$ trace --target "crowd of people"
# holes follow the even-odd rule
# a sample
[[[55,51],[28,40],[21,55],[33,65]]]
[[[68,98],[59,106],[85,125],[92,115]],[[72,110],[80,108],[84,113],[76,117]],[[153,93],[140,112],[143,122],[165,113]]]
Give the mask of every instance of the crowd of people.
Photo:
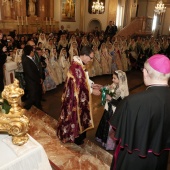
[[[107,27],[105,31],[100,31],[96,28],[88,34],[81,32],[77,29],[74,33],[70,33],[61,26],[61,30],[56,34],[35,33],[30,36],[7,36],[0,32],[0,37],[1,73],[3,70],[3,65],[7,57],[18,64],[15,72],[15,76],[19,81],[21,86],[25,91],[25,108],[28,109],[33,105],[41,109],[42,94],[49,90],[56,88],[60,84],[65,82],[62,98],[62,102],[61,113],[57,129],[57,135],[62,142],[73,142],[81,146],[86,135],[86,131],[94,127],[91,109],[91,94],[100,96],[102,86],[91,81],[89,77],[109,74],[113,74],[113,84],[107,88],[113,87],[114,95],[107,93],[106,97],[105,110],[96,133],[96,140],[102,143],[105,148],[109,150],[115,150],[111,169],[118,170],[126,170],[139,169],[139,164],[141,170],[146,169],[165,170],[167,164],[168,154],[166,150],[170,150],[170,136],[168,130],[170,123],[170,119],[169,114],[170,110],[168,102],[170,98],[168,82],[170,75],[170,40],[166,36],[156,39],[153,37],[134,37],[114,36],[117,28],[112,23],[108,23],[112,25]],[[126,72],[132,69],[143,69],[144,83],[148,87],[146,91],[139,94],[129,96],[127,81]],[[1,76],[0,86],[3,91],[3,80]],[[109,29],[114,29],[114,34],[110,33]]]
[[[50,90],[54,88],[58,85],[65,81],[66,75],[71,62],[74,56],[79,54],[80,50],[85,46],[90,46],[94,51],[95,56],[93,62],[87,66],[88,71],[90,77],[106,74],[112,74],[116,70],[121,70],[125,72],[134,68],[142,68],[145,60],[154,54],[161,53],[170,56],[170,45],[169,47],[170,40],[166,37],[160,37],[158,40],[153,37],[147,37],[143,38],[141,37],[133,38],[129,36],[128,37],[120,36],[111,36],[115,34],[109,34],[109,30],[108,26],[105,31],[99,31],[97,27],[91,32],[87,34],[79,31],[78,28],[73,34],[64,29],[64,26],[61,26],[61,28],[57,34],[50,33],[50,34],[41,33],[39,34],[33,34],[29,36],[18,36],[10,37],[12,36],[3,35],[1,42],[3,44],[7,47],[8,54],[18,65],[18,69],[16,70],[16,74],[22,76],[17,73],[22,72],[21,60],[22,50],[30,39],[35,43],[35,47],[36,54],[45,57],[46,68],[45,69],[46,78],[44,82],[44,90]],[[23,82],[21,86],[24,86],[24,82]]]

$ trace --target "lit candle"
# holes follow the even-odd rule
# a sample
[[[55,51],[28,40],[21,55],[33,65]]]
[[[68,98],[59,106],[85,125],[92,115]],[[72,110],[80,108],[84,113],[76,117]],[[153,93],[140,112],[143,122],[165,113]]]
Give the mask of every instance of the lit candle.
[[[47,16],[46,18],[46,26],[47,24]]]
[[[19,17],[17,15],[17,24],[19,27]]]
[[[51,16],[50,18],[50,26],[51,24]]]
[[[27,15],[26,18],[26,25],[28,25]]]
[[[21,16],[21,23],[23,26],[23,16]]]

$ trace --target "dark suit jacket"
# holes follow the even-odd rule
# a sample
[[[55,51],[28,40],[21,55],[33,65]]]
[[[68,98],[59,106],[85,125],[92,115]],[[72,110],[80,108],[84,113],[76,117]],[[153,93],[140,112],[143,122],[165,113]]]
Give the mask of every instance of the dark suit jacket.
[[[40,73],[37,66],[36,65],[33,60],[32,60],[26,56],[23,56],[22,58],[22,62],[24,74],[24,78],[26,83],[26,89],[28,93],[28,100],[29,106],[34,105],[39,107],[41,98],[41,81],[40,83],[41,78]]]
[[[5,64],[7,56],[4,52],[0,51],[0,91],[3,91],[4,87],[4,79],[3,66]]]
[[[41,80],[40,73],[37,66],[36,65],[33,60],[32,60],[26,56],[25,56],[22,61],[23,68],[25,80],[28,87],[29,86],[28,88],[32,89],[33,87],[34,89],[33,85],[37,87],[38,86],[39,88],[40,82],[40,78]]]
[[[137,170],[157,170],[165,170],[166,168],[168,157],[168,151],[170,147],[170,111],[170,107],[169,103],[170,99],[170,88],[166,86],[150,86],[144,91],[136,94],[130,95],[122,100],[118,105],[115,112],[111,118],[110,123],[116,130],[114,137],[116,139],[120,139],[120,144],[116,147],[121,147],[121,148],[116,161],[116,163],[114,159],[112,166],[115,162],[116,170]],[[119,152],[115,152],[115,155]]]

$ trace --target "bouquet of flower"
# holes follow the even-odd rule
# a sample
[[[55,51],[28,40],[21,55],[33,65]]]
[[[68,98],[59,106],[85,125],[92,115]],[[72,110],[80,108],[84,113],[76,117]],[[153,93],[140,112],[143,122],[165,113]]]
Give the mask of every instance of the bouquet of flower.
[[[102,105],[105,105],[106,101],[106,95],[110,95],[112,97],[116,96],[115,95],[115,91],[116,85],[115,84],[111,84],[113,85],[103,86],[101,89],[102,103]]]

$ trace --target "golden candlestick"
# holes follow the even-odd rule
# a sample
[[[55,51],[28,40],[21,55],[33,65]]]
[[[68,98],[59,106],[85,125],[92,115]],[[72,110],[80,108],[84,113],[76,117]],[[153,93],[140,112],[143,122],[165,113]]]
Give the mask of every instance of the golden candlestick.
[[[25,109],[21,108],[20,104],[19,103],[21,99],[21,97],[24,93],[23,88],[22,90],[19,86],[19,81],[16,79],[15,79],[13,84],[6,86],[5,87],[2,93],[2,98],[7,100],[10,105],[11,105],[11,109],[10,109],[8,114],[0,113],[0,132],[8,132],[11,136],[12,134],[12,140],[13,144],[18,145],[22,145],[27,142],[29,137],[28,136],[27,134],[29,126],[29,119],[24,115]]]

